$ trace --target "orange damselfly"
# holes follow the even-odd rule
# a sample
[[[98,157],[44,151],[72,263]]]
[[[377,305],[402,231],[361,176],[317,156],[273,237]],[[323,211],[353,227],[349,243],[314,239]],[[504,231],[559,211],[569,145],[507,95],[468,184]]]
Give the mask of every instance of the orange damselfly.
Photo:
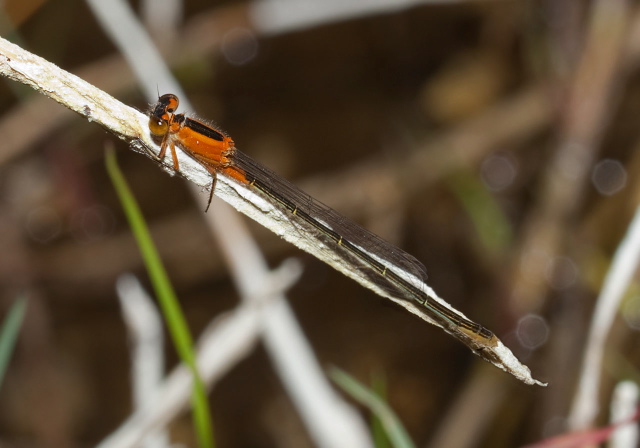
[[[408,300],[423,306],[426,314],[440,326],[476,351],[497,345],[498,340],[491,331],[468,319],[429,295],[425,283],[427,275],[425,267],[415,258],[341,215],[329,207],[316,200],[277,174],[264,167],[236,148],[233,140],[222,132],[198,120],[176,113],[179,101],[174,94],[164,94],[149,113],[149,128],[154,139],[160,146],[159,160],[163,160],[168,150],[171,154],[174,170],[179,171],[179,165],[176,147],[205,167],[213,178],[211,189],[213,195],[218,174],[227,175],[248,187],[256,190],[273,205],[287,212],[291,220],[303,220],[318,232],[312,236],[344,258],[360,273],[384,291],[401,300]]]

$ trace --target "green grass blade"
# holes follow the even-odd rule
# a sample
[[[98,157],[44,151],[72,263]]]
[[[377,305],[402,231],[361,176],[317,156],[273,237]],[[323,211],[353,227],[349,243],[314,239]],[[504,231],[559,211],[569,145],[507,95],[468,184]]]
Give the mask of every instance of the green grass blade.
[[[381,419],[376,415],[372,413],[371,422],[372,434],[374,442],[374,446],[377,448],[390,448],[391,444]],[[373,392],[378,398],[384,402],[386,402],[386,381],[382,372],[377,372],[372,375],[371,386]]]
[[[393,447],[398,448],[415,448],[415,446],[409,437],[406,431],[393,411],[376,393],[370,390],[344,371],[335,367],[330,369],[329,376],[354,399],[369,409],[380,421]]]
[[[214,446],[213,432],[210,413],[204,385],[197,370],[192,338],[176,296],[137,203],[131,192],[125,179],[118,167],[114,150],[106,150],[106,164],[107,170],[118,196],[142,255],[147,270],[165,318],[175,348],[182,360],[191,369],[194,380],[194,385],[192,393],[192,401],[195,425],[200,447],[205,448],[210,448]]]
[[[4,320],[0,332],[0,387],[1,385],[11,357],[19,331],[21,327],[26,308],[27,301],[23,296],[14,302]]]

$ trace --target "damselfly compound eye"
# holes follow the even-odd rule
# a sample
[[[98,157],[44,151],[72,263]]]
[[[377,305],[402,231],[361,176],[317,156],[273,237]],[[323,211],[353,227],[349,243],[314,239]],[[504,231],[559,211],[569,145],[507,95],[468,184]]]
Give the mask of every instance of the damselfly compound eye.
[[[163,120],[153,117],[151,117],[149,121],[149,128],[151,132],[154,136],[164,136],[168,131],[169,126],[167,122]]]
[[[179,103],[177,96],[170,94],[165,94],[160,97],[158,101],[158,105],[162,107],[165,112],[172,114],[177,110]]]

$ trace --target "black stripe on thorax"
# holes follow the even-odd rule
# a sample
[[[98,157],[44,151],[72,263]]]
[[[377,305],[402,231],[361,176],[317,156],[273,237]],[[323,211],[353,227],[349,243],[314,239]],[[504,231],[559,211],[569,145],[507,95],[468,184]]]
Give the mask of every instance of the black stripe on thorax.
[[[224,135],[212,128],[204,124],[189,118],[185,118],[183,126],[185,126],[200,134],[202,134],[214,140],[219,141],[224,141]]]

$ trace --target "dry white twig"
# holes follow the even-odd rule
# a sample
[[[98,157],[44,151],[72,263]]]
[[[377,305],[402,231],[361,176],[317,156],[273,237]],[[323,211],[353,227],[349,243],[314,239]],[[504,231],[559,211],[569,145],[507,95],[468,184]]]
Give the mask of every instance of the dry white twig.
[[[271,0],[252,1],[250,12],[254,25],[263,34],[278,34],[334,22],[342,21],[375,14],[390,13],[426,4],[466,3],[470,0],[333,0],[318,1],[314,0],[297,0],[293,1]]]
[[[256,306],[244,306],[238,308],[228,316],[218,319],[205,330],[201,336],[197,353],[198,369],[203,379],[209,384],[215,383],[232,367],[247,356],[254,347],[260,333],[260,309]],[[137,447],[147,434],[167,425],[189,402],[193,378],[191,372],[181,365],[170,374],[159,389],[152,402],[142,409],[138,409],[114,432],[100,444],[96,448],[130,448]]]
[[[607,337],[614,322],[615,316],[626,291],[640,262],[640,208],[638,208],[626,234],[615,253],[611,266],[604,281],[604,285],[594,310],[588,339],[585,346],[583,363],[578,387],[569,418],[569,427],[573,430],[585,429],[591,426],[599,410],[598,397],[605,345]]]
[[[128,329],[131,349],[132,371],[132,386],[135,409],[143,409],[153,403],[164,378],[164,341],[161,315],[150,296],[146,293],[139,281],[131,274],[126,274],[119,277],[116,287],[124,319]],[[142,448],[161,448],[169,446],[168,434],[164,428],[160,428],[154,432],[148,435],[142,443]]]
[[[636,382],[627,380],[618,383],[614,390],[611,402],[611,411],[610,424],[616,424],[627,421],[630,423],[622,425],[615,430],[611,437],[609,444],[609,448],[620,448],[637,447],[640,439],[640,433],[637,422],[633,419],[638,411],[639,399],[640,391]]]

